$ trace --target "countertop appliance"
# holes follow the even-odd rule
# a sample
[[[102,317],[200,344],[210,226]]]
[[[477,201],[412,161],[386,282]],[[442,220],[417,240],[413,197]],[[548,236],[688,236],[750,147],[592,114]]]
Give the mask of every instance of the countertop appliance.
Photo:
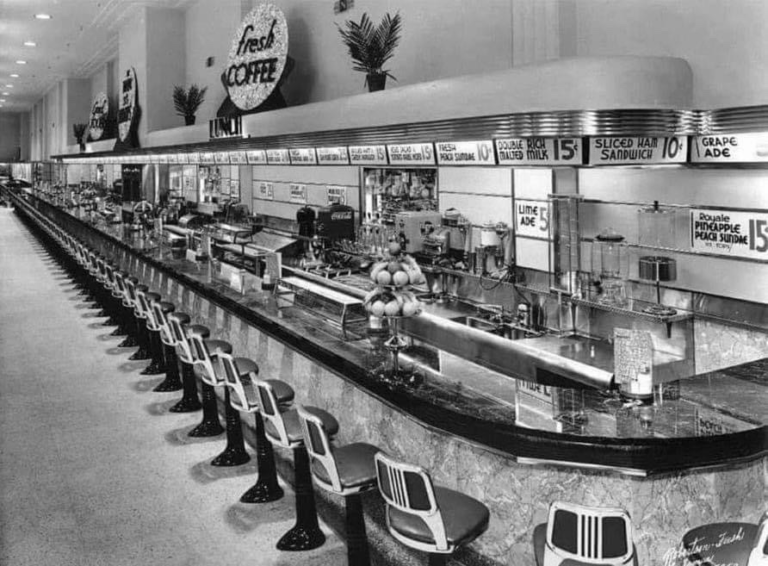
[[[402,248],[405,253],[413,253],[423,251],[425,238],[441,227],[442,223],[442,217],[439,212],[429,211],[405,211],[399,212],[395,215],[395,231]]]

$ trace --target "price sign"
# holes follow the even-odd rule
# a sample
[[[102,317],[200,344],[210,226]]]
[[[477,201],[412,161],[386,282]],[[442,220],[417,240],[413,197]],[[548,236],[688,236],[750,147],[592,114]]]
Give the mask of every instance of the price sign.
[[[201,163],[201,156],[200,152],[191,152],[188,154],[188,161],[186,161],[190,164],[197,164]]]
[[[549,235],[549,203],[545,201],[527,201],[518,199],[515,203],[515,221],[516,235],[540,239],[548,239]]]
[[[407,144],[387,145],[387,149],[390,165],[435,165],[435,156],[433,144],[429,143],[423,144]]]
[[[327,205],[339,204],[346,205],[347,203],[347,192],[346,187],[341,187],[327,186]]]
[[[213,152],[201,152],[200,155],[200,163],[203,164],[215,164],[215,157]]]
[[[236,151],[230,153],[230,163],[239,165],[242,164],[247,164],[247,159],[245,151]]]
[[[356,165],[388,165],[386,147],[383,145],[373,145],[371,146],[349,146],[349,155],[351,164]]]
[[[267,163],[271,165],[290,165],[290,160],[289,153],[287,149],[266,149],[267,159]]]
[[[734,135],[711,135],[692,137],[692,143],[691,162],[698,163],[739,163],[762,162],[768,161],[768,133],[763,132],[759,133],[750,133]]]
[[[438,163],[444,165],[496,165],[493,144],[490,140],[488,141],[454,142],[441,142],[436,144],[437,158]]]
[[[317,160],[314,148],[296,148],[289,150],[290,162],[295,165],[313,165],[317,163]]]
[[[506,165],[540,165],[547,166],[568,164],[573,165],[579,165],[583,163],[582,138],[558,138],[530,137],[528,138],[513,138],[497,139],[495,143],[498,156],[499,164]]]
[[[267,155],[265,150],[250,150],[246,152],[246,158],[248,163],[254,165],[262,165],[267,164]]]
[[[317,155],[318,163],[323,164],[349,164],[349,155],[347,147],[331,147],[317,148]]]
[[[307,200],[306,190],[306,186],[302,184],[290,184],[290,202],[297,204],[306,204]]]
[[[226,152],[216,152],[214,155],[215,163],[218,164],[229,164],[229,154]]]
[[[168,163],[171,164],[178,164],[179,162],[179,154],[169,154],[168,157]]]
[[[619,164],[623,165],[646,164],[685,163],[687,158],[687,138],[683,136],[674,136],[670,137],[602,137],[590,138],[589,165],[602,165]]]
[[[259,197],[263,200],[274,200],[274,190],[273,183],[261,182],[259,186]]]
[[[691,244],[693,250],[722,255],[745,258],[768,260],[768,214],[755,212],[740,212],[720,210],[701,210],[695,209],[690,211],[691,219]]]

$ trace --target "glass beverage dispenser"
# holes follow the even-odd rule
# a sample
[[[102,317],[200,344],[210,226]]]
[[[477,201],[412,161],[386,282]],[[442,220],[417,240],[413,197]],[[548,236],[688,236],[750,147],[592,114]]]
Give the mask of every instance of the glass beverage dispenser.
[[[674,248],[676,243],[675,220],[674,210],[669,208],[660,208],[657,200],[652,206],[642,208],[638,211],[639,245],[654,248],[654,255],[644,255],[639,258],[639,275],[640,279],[654,282],[656,287],[656,305],[651,305],[645,309],[648,313],[662,316],[675,314],[677,310],[661,305],[661,282],[670,282],[676,280],[676,259],[662,255],[657,255],[660,250]]]
[[[626,306],[626,295],[625,286],[628,269],[628,262],[626,249],[624,243],[624,237],[616,232],[611,228],[607,228],[597,235],[593,241],[591,262],[592,266],[592,280],[597,292],[597,301],[603,304],[621,307]]]

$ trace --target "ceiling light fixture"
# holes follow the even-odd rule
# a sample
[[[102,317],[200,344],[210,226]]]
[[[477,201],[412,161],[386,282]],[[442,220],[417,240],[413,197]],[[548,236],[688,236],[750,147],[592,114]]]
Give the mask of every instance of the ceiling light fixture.
[[[2,95],[5,96],[9,96],[10,93],[8,92],[2,92]]]
[[[12,88],[15,86],[12,84],[6,84],[5,87],[8,88]]]
[[[44,20],[50,20],[52,15],[44,13],[39,13],[35,15],[36,20],[37,19]]]
[[[6,99],[0,99],[0,102],[5,103],[6,101]]]
[[[12,78],[19,78],[19,74],[14,73],[9,76]]]
[[[36,42],[32,41],[25,41],[23,45],[29,47],[33,47],[37,46]]]
[[[17,59],[16,64],[22,65],[26,65],[28,63],[24,60],[18,60]]]

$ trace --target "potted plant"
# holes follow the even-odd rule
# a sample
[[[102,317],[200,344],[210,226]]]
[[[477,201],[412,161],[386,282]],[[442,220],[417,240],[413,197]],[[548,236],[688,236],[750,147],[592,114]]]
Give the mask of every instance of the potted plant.
[[[72,126],[74,135],[81,151],[85,150],[85,145],[83,140],[88,126],[88,124],[84,123],[74,123]]]
[[[370,92],[384,89],[387,76],[397,80],[388,70],[383,68],[387,61],[393,57],[395,49],[400,41],[401,25],[401,17],[398,12],[393,16],[387,13],[378,26],[374,26],[367,14],[364,12],[359,23],[347,20],[344,28],[337,26],[352,59],[354,70],[366,73],[366,83]]]
[[[207,87],[200,88],[197,84],[192,84],[188,90],[179,86],[174,86],[173,96],[174,106],[178,115],[183,116],[185,120],[185,125],[193,125],[195,122],[195,114],[204,101],[204,98],[207,91]]]

